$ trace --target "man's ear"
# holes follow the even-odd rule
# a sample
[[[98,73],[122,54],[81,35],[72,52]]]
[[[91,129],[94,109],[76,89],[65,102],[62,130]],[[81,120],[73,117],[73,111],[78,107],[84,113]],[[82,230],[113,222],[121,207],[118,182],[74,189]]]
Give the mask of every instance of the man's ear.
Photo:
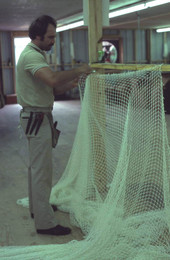
[[[40,42],[41,38],[41,37],[37,35],[36,38],[36,40],[39,40]]]

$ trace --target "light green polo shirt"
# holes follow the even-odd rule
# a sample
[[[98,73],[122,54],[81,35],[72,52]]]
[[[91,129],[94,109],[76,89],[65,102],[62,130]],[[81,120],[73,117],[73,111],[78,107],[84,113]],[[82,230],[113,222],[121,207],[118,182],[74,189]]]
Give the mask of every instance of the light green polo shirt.
[[[46,60],[44,51],[43,51],[33,43],[29,43],[25,48],[21,54],[17,64],[17,73],[16,86],[17,102],[23,107],[31,106],[36,107],[53,107],[54,97],[53,93],[53,89],[45,84],[41,81],[37,79],[34,75],[37,70],[44,67],[49,67],[49,66]]]

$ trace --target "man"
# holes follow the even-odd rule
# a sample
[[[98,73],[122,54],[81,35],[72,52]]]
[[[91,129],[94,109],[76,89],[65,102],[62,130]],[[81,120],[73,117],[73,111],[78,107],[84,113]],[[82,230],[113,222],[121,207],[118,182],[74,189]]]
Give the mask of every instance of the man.
[[[49,51],[54,44],[56,35],[56,21],[51,17],[44,15],[35,20],[29,27],[29,37],[31,38],[31,42],[26,47],[21,54],[17,66],[17,98],[18,102],[23,108],[21,111],[21,124],[28,140],[30,163],[28,171],[29,201],[30,214],[35,221],[36,232],[40,234],[59,235],[66,235],[71,232],[70,228],[58,225],[57,221],[54,215],[54,208],[49,204],[49,200],[52,184],[52,146],[55,147],[57,140],[57,136],[55,139],[55,130],[53,127],[52,111],[54,99],[53,92],[54,90],[56,94],[61,94],[75,86],[74,82],[81,74],[90,72],[90,69],[88,65],[84,65],[70,71],[52,71],[46,61],[44,51]]]

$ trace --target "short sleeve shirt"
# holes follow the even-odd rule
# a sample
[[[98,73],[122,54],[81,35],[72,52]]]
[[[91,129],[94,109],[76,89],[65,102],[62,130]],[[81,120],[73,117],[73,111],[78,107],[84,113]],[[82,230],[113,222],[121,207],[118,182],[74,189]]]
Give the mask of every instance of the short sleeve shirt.
[[[31,42],[25,48],[21,54],[17,64],[17,73],[16,88],[17,100],[19,104],[23,107],[29,107],[27,106],[36,107],[53,107],[54,97],[53,93],[53,89],[41,81],[39,80],[34,76],[36,71],[44,67],[49,67],[45,57],[45,53],[37,46]]]

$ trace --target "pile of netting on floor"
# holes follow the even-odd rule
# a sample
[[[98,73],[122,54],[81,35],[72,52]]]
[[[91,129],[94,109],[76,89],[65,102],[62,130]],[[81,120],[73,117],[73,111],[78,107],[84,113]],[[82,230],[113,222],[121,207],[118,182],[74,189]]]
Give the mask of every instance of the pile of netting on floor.
[[[57,205],[60,210],[70,213],[71,224],[81,228],[85,235],[85,239],[81,241],[72,241],[66,244],[58,245],[33,246],[23,247],[5,247],[0,249],[0,259],[39,259],[80,260],[162,260],[170,259],[170,157],[164,111],[163,98],[163,88],[160,67],[156,65],[155,69],[132,72],[126,72],[118,74],[100,74],[94,73],[86,78],[82,77],[80,81],[80,87],[82,106],[77,132],[71,154],[66,169],[58,183],[53,187],[50,201]]]

